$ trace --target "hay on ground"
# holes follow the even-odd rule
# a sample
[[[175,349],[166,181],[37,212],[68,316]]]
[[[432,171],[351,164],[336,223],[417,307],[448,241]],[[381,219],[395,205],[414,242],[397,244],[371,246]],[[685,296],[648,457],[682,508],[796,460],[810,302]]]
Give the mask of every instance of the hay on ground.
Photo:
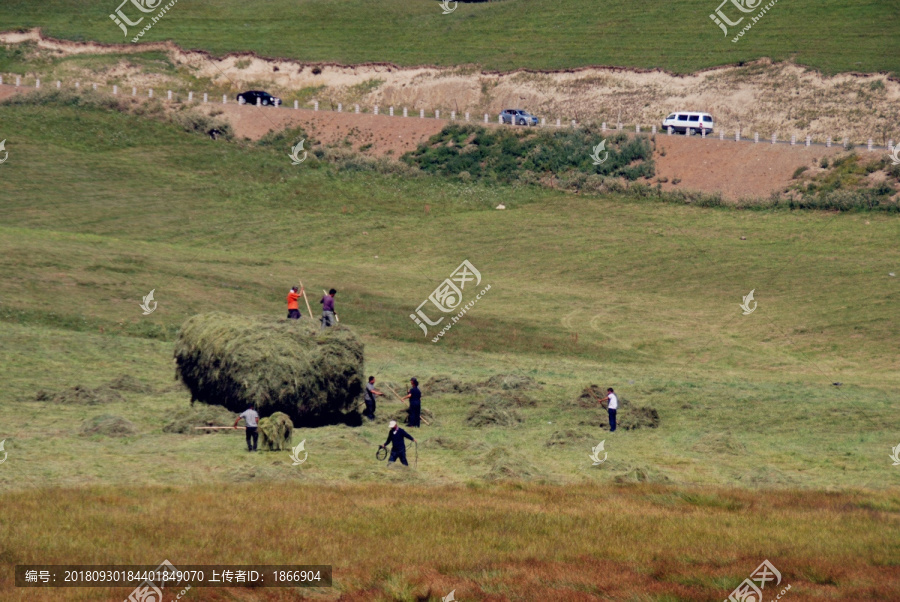
[[[724,433],[709,433],[701,437],[697,442],[692,445],[691,450],[705,454],[710,453],[721,453],[733,455],[742,455],[746,453],[746,448],[740,441],[736,440],[730,432]]]
[[[82,405],[101,405],[118,402],[123,402],[124,398],[119,391],[113,389],[106,385],[95,388],[90,388],[79,385],[53,393],[45,390],[39,390],[35,397],[35,401],[44,401],[59,404]]]
[[[86,436],[95,435],[100,435],[112,437],[124,437],[137,434],[137,429],[131,421],[119,416],[104,414],[89,419],[84,421],[81,428],[81,434]]]
[[[644,466],[639,466],[634,468],[623,474],[618,475],[613,479],[617,483],[663,483],[669,481],[668,477],[656,471]]]
[[[282,411],[298,426],[314,426],[345,422],[348,414],[355,414],[363,389],[363,344],[350,328],[340,325],[323,330],[309,320],[290,320],[283,318],[233,316],[221,313],[194,315],[182,325],[175,343],[176,374],[191,391],[192,399],[208,404],[223,406],[234,412],[242,412],[252,402],[262,416]]]
[[[582,445],[587,442],[592,441],[593,437],[588,433],[584,431],[569,429],[555,431],[544,444],[548,447],[561,446],[573,446]]]
[[[479,404],[471,410],[466,419],[466,425],[474,427],[494,426],[513,427],[523,422],[523,418],[511,403],[501,397],[491,397],[485,399]]]
[[[515,390],[531,390],[540,389],[543,387],[528,375],[508,374],[498,374],[479,384],[479,386],[490,389]]]
[[[224,430],[197,430],[196,427],[219,426],[233,426],[236,414],[218,406],[210,406],[203,404],[196,404],[190,407],[181,409],[172,414],[170,421],[162,428],[163,432],[181,434],[211,434],[228,432]]]
[[[436,375],[428,379],[422,386],[423,393],[431,395],[444,394],[467,394],[476,393],[478,389],[477,385],[470,383],[465,383],[446,375]]]
[[[608,405],[608,401],[601,404],[598,400],[604,399],[607,395],[607,390],[595,384],[591,384],[583,389],[579,396],[575,400],[576,405],[585,408],[595,408],[601,405],[604,410]],[[631,405],[630,401],[619,396],[619,410],[629,407]]]
[[[280,451],[289,449],[291,444],[294,427],[288,415],[281,412],[276,412],[270,416],[260,419],[258,425],[258,430],[260,434],[260,447],[265,451]]]
[[[390,415],[388,419],[397,421],[401,425],[405,425],[408,420],[409,408],[407,407],[396,410],[393,414]],[[420,415],[423,420],[423,422],[427,420],[429,423],[433,424],[435,419],[434,413],[429,409],[423,406],[420,411]]]
[[[617,412],[617,429],[626,430],[634,430],[642,428],[657,428],[660,423],[660,419],[657,410],[651,407],[635,407],[633,406],[623,412],[621,409]],[[581,421],[579,424],[583,426],[588,426],[605,430],[609,429],[608,415],[605,412],[591,419]]]
[[[519,408],[526,407],[533,407],[537,406],[537,401],[521,392],[513,391],[499,391],[495,393],[496,398],[506,405]]]
[[[503,447],[494,447],[485,455],[484,460],[490,468],[483,478],[489,481],[526,480],[532,480],[541,476],[537,468],[523,455],[517,452],[513,452]]]
[[[108,385],[109,388],[118,391],[142,394],[150,394],[154,392],[153,387],[128,374],[123,374],[112,380]]]

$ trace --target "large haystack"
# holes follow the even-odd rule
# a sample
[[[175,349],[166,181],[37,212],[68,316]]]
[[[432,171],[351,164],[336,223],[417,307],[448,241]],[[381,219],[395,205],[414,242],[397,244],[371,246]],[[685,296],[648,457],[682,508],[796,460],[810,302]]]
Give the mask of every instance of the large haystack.
[[[323,331],[308,320],[289,320],[282,318],[233,316],[221,313],[195,315],[182,325],[175,343],[176,374],[191,391],[192,398],[208,404],[221,405],[236,413],[242,412],[252,402],[263,417],[279,411],[288,415],[296,426],[314,426],[345,421],[360,399],[363,388],[363,344],[350,328],[338,325]]]

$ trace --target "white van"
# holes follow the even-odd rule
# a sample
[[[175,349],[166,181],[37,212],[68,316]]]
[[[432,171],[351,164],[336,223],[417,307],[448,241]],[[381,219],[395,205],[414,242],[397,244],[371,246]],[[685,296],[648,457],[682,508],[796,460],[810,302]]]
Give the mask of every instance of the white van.
[[[708,134],[712,133],[714,129],[714,122],[712,117],[709,113],[695,112],[679,112],[671,114],[663,120],[662,125],[665,132],[670,126],[674,132],[683,133],[697,134],[701,133],[701,128]]]

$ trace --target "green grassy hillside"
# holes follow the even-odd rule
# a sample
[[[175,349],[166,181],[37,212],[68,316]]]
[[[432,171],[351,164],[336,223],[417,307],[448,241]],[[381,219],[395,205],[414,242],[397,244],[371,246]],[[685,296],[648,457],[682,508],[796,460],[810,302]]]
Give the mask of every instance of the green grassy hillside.
[[[708,16],[720,6],[717,0],[683,0],[667,3],[614,1],[600,4],[578,0],[507,0],[502,2],[460,3],[452,14],[443,15],[439,1],[430,0],[271,0],[261,3],[238,0],[180,1],[140,40],[147,41],[172,40],[189,49],[204,49],[218,54],[235,51],[251,51],[267,56],[340,63],[391,62],[403,65],[479,65],[489,69],[561,69],[591,65],[607,65],[686,72],[765,57],[780,60],[790,59],[826,72],[900,72],[900,21],[891,4],[876,0],[819,2],[804,0],[778,3],[735,44],[732,39],[751,17],[725,35]],[[108,43],[129,41],[148,20],[124,34],[109,17],[119,5],[105,0],[48,0],[38,3],[22,0],[5,1],[0,18],[0,30],[41,27],[46,35],[75,40],[96,40]],[[140,13],[129,3],[122,11],[134,22]],[[741,14],[730,4],[722,10],[734,22]]]

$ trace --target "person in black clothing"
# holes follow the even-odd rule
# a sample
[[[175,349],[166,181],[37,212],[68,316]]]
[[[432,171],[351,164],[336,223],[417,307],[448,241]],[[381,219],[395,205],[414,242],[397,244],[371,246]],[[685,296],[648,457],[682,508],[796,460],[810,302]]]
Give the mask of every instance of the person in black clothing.
[[[385,395],[375,388],[375,376],[369,376],[368,383],[366,386],[364,399],[366,408],[364,414],[370,421],[374,421],[375,417],[376,403],[376,397]]]
[[[407,426],[416,428],[420,427],[421,413],[421,393],[418,387],[418,380],[415,378],[411,378],[410,382],[412,386],[407,395],[402,400],[409,400],[409,405]]]
[[[408,466],[406,455],[406,448],[404,439],[409,439],[415,443],[415,439],[398,426],[397,422],[392,420],[389,424],[390,429],[386,441],[380,448],[385,448],[390,442],[392,446],[389,459],[389,463],[393,463],[399,458],[401,462],[404,466]]]

